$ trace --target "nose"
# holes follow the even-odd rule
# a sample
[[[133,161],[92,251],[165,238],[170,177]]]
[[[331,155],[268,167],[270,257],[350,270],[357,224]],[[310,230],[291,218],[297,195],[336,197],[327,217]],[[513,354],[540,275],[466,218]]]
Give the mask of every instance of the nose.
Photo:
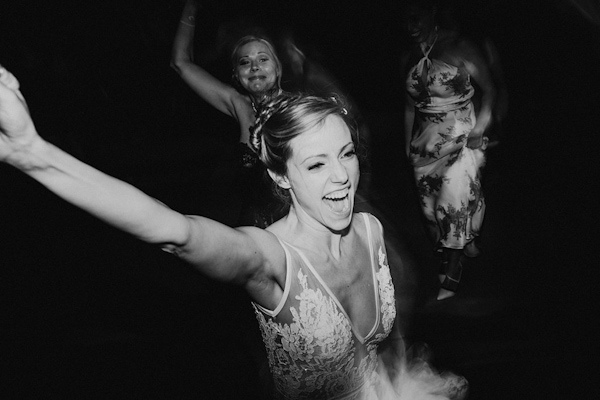
[[[343,163],[339,161],[338,161],[333,164],[331,174],[331,178],[332,182],[337,183],[345,183],[348,181],[349,177],[348,171]]]
[[[256,61],[252,61],[251,66],[251,71],[255,71],[259,70],[259,66],[257,62]]]

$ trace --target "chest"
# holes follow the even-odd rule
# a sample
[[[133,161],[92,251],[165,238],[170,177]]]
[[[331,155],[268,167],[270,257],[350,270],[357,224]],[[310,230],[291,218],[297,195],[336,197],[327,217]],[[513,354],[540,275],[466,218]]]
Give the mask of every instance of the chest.
[[[316,278],[323,287],[323,290],[339,303],[338,307],[347,317],[352,326],[364,337],[370,332],[377,320],[378,301],[379,297],[377,281],[374,265],[375,260],[367,247],[355,243],[354,248],[355,252],[354,257],[338,262],[319,263],[318,261],[310,262],[314,266]],[[328,265],[328,268],[319,268],[318,265]]]

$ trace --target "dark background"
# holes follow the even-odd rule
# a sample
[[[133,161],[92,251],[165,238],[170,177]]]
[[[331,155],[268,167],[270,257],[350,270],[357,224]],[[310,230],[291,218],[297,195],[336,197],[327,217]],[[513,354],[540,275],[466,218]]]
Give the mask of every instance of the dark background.
[[[593,367],[597,361],[598,222],[596,154],[600,48],[599,6],[591,1],[576,2],[597,13],[589,19],[570,1],[454,1],[453,14],[463,33],[477,41],[491,37],[499,51],[509,93],[509,112],[500,146],[490,150],[484,185],[488,203],[481,258],[469,261],[459,296],[442,304],[430,300],[435,294],[435,266],[418,218],[410,169],[404,156],[401,119],[404,77],[400,74],[399,57],[408,45],[402,31],[400,1],[207,1],[198,20],[197,59],[219,79],[229,80],[227,58],[219,55],[215,47],[218,24],[250,15],[274,36],[292,26],[299,44],[330,71],[357,103],[371,131],[371,201],[417,267],[414,274],[417,285],[412,312],[406,316],[407,338],[431,345],[435,365],[463,374],[471,381],[471,399],[530,398],[592,398],[598,387]],[[173,398],[260,398],[260,340],[247,299],[240,289],[211,282],[186,265],[99,222],[67,204],[12,168],[0,165],[0,318],[2,378],[7,398]],[[83,1],[3,1],[0,10],[0,62],[18,76],[38,129],[44,137],[85,161],[135,185],[181,212],[207,215],[232,225],[244,196],[235,191],[230,163],[238,132],[235,122],[210,108],[194,95],[169,66],[171,46],[182,5],[180,1],[156,0],[84,2]]]

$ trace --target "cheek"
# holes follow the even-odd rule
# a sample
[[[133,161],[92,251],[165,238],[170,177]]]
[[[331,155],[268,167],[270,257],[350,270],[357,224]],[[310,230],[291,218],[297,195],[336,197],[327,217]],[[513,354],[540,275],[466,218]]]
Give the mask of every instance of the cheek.
[[[269,64],[268,69],[274,76],[277,76],[279,72],[277,67],[274,65],[270,65]]]
[[[320,192],[318,189],[320,184],[318,180],[314,177],[300,176],[296,176],[294,180],[289,183],[291,183],[291,187],[294,191],[299,201],[305,204],[308,203],[313,202],[320,199]]]
[[[234,76],[235,74],[238,78],[238,80],[241,76],[246,75],[249,69],[250,68],[242,67],[244,66],[240,66],[236,68],[235,71]]]

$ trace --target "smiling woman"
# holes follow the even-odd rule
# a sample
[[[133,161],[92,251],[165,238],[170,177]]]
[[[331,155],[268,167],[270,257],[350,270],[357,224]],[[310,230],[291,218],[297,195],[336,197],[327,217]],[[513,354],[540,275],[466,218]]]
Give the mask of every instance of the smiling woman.
[[[267,40],[261,37],[253,35],[247,35],[238,40],[232,52],[232,61],[234,81],[239,84],[239,89],[251,96],[255,104],[259,104],[279,93],[280,88],[281,74],[281,64],[271,43]]]
[[[291,146],[295,149],[288,163],[288,171],[286,176],[274,176],[278,185],[289,191],[295,204],[315,220],[336,230],[342,230],[346,228],[351,217],[355,192],[358,186],[359,174],[359,168],[350,131],[341,117],[332,115],[327,117],[312,128],[292,140]]]
[[[265,229],[254,227],[232,228],[205,217],[180,214],[131,185],[107,175],[73,157],[39,136],[31,119],[18,82],[9,71],[0,68],[0,160],[22,171],[65,200],[112,226],[177,256],[210,278],[244,287],[251,299],[262,333],[277,397],[292,399],[336,398],[341,399],[376,398],[378,379],[378,346],[389,336],[394,339],[388,348],[393,355],[385,359],[398,360],[404,348],[398,329],[393,329],[396,319],[396,303],[381,224],[374,216],[364,213],[353,215],[351,207],[359,176],[355,137],[343,105],[331,98],[280,95],[267,105],[252,133],[255,150],[278,186],[289,193],[291,204],[287,215]],[[333,206],[337,202],[344,203],[343,207]]]
[[[236,222],[242,224],[250,224],[264,228],[282,216],[282,210],[263,185],[264,170],[256,155],[248,146],[250,130],[255,121],[256,115],[264,103],[281,94],[280,84],[282,68],[273,46],[268,39],[254,35],[241,37],[233,47],[231,58],[233,84],[228,84],[220,81],[194,62],[194,43],[195,29],[199,7],[195,0],[187,0],[183,10],[173,46],[171,65],[194,92],[213,107],[236,120],[239,126],[239,145],[236,157],[240,167],[237,172],[237,181],[235,186],[240,188],[239,198],[249,199],[243,204],[241,214]]]

